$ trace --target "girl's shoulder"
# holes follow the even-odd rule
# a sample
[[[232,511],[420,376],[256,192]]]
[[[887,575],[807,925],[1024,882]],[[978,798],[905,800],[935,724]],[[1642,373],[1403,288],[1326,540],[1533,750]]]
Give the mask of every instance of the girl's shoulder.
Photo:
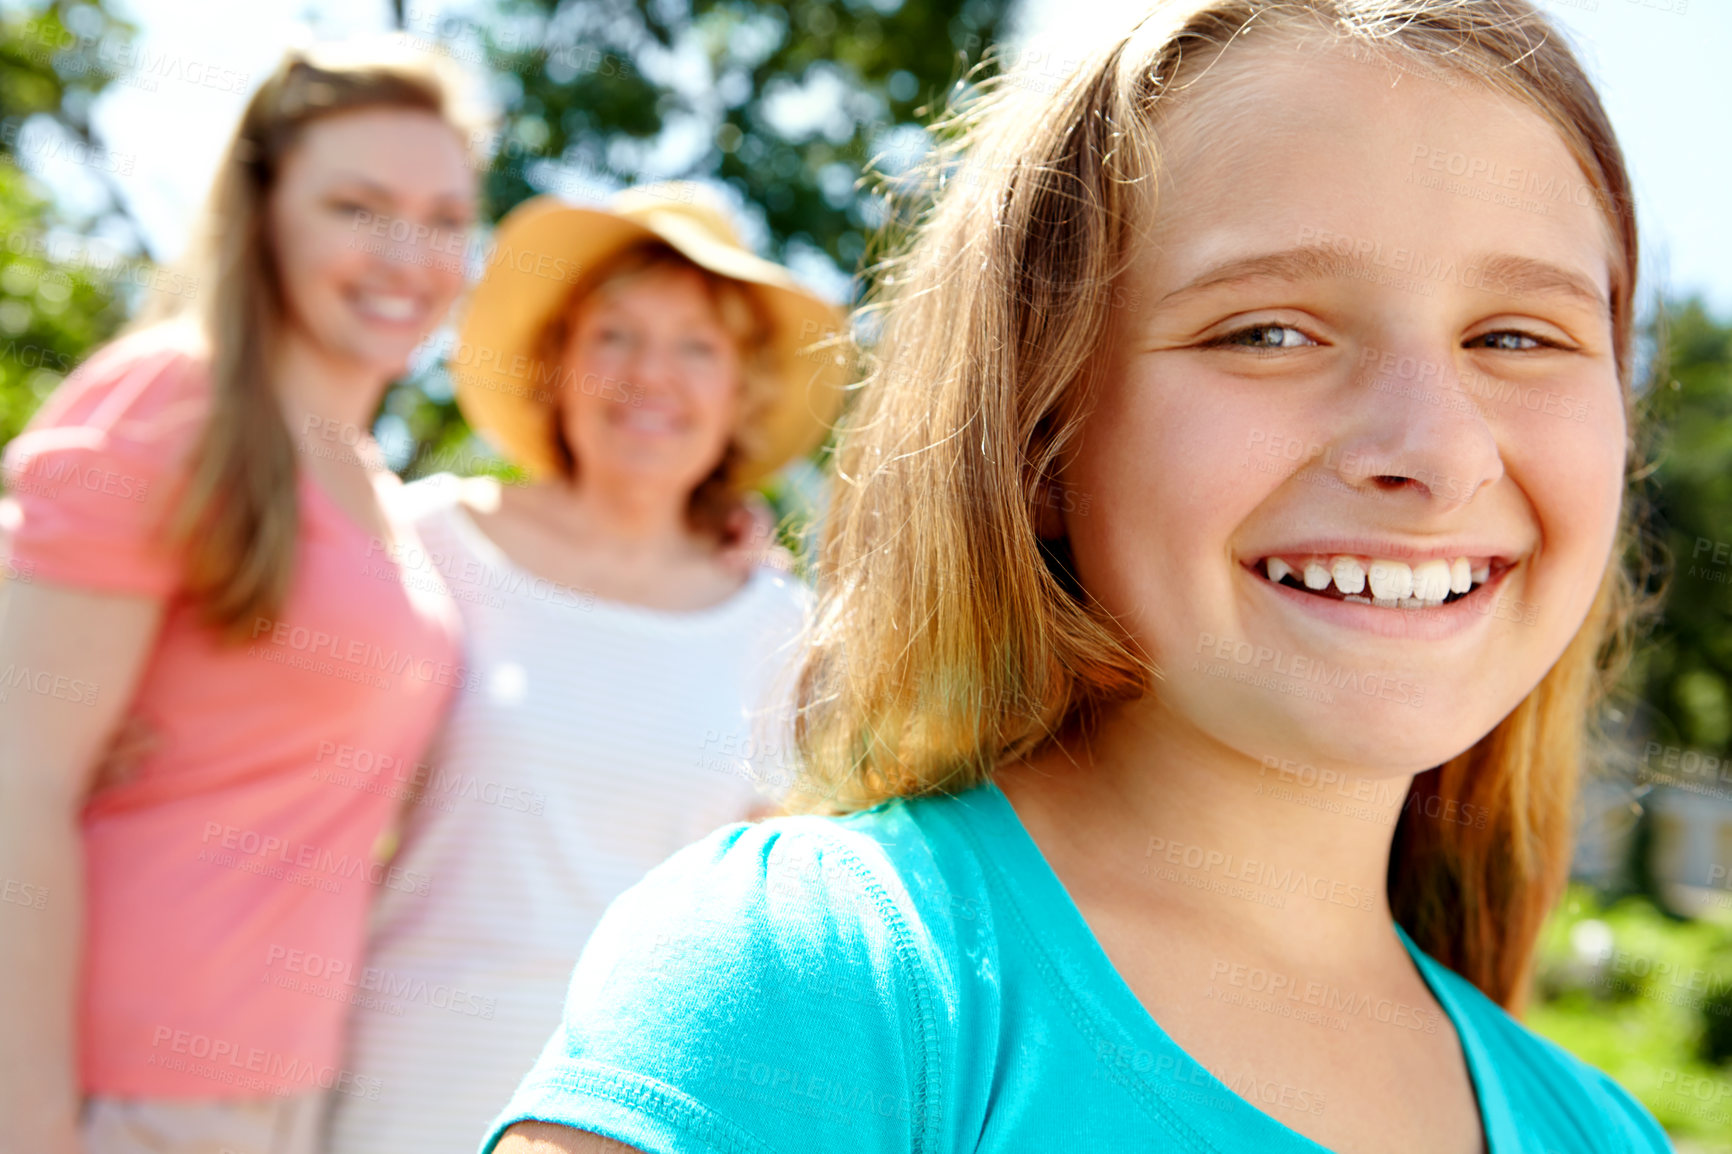
[[[129,333],[99,348],[69,374],[41,406],[22,435],[69,434],[76,429],[88,438],[98,436],[136,441],[162,440],[164,432],[200,422],[210,406],[209,354],[196,330],[181,323],[166,323]]]
[[[956,953],[943,931],[945,899],[931,885],[940,851],[903,804],[890,803],[846,818],[799,816],[725,826],[674,854],[613,903],[589,939],[572,980],[563,1024],[497,1125],[533,1117],[592,1130],[611,1117],[614,1135],[629,1143],[675,1130],[723,1149],[759,1150],[761,1134],[781,1133],[790,1149],[935,1150],[955,1064]],[[827,1108],[786,1112],[783,1099]]]
[[[160,596],[170,593],[178,581],[179,557],[169,540],[169,523],[187,479],[197,441],[209,418],[210,393],[207,357],[193,332],[181,325],[160,325],[122,337],[97,351],[56,389],[0,458],[5,497],[0,503],[0,526],[14,563],[28,565],[33,576],[82,588]]]
[[[1464,1047],[1477,1052],[1480,1064],[1492,1075],[1491,1084],[1479,1088],[1482,1095],[1491,1098],[1486,1110],[1493,1119],[1503,1118],[1527,1139],[1543,1138],[1546,1149],[1619,1152],[1668,1152],[1673,1150],[1662,1128],[1646,1108],[1611,1077],[1524,1025],[1463,977],[1429,957],[1425,968],[1434,985],[1454,1004],[1453,1019]]]

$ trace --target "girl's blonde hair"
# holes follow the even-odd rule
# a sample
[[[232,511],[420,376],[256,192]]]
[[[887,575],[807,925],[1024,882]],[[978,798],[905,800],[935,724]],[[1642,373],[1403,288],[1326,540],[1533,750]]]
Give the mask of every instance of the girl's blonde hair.
[[[146,304],[133,328],[175,322],[193,325],[208,353],[212,389],[210,417],[193,452],[187,487],[171,527],[183,550],[186,587],[206,622],[232,640],[246,637],[257,617],[276,617],[287,597],[295,567],[298,514],[296,452],[272,387],[271,370],[284,320],[284,304],[267,226],[267,207],[285,158],[309,125],[330,116],[367,109],[394,108],[424,111],[447,120],[471,155],[486,131],[464,75],[445,58],[395,41],[365,42],[290,52],[250,99],[220,162],[180,283],[198,286],[198,293],[162,293]]]
[[[1329,33],[1366,59],[1455,83],[1467,78],[1525,103],[1552,122],[1580,165],[1613,235],[1612,324],[1629,428],[1636,429],[1630,375],[1637,237],[1628,178],[1612,129],[1587,77],[1546,19],[1525,0],[1181,0],[1159,4],[1132,33],[1088,59],[1049,96],[1030,77],[1002,76],[984,97],[940,127],[947,140],[934,161],[945,177],[909,248],[883,270],[870,306],[882,325],[877,357],[838,448],[838,486],[824,535],[812,644],[799,675],[800,808],[844,813],[896,796],[966,789],[987,779],[997,764],[1085,730],[1104,705],[1151,691],[1154,671],[1070,576],[1066,546],[1039,538],[1036,508],[1052,504],[1060,453],[1080,434],[1090,367],[1105,338],[1156,170],[1155,122],[1164,106],[1236,40]],[[1586,717],[1625,663],[1640,600],[1622,561],[1638,530],[1625,501],[1618,547],[1587,617],[1562,657],[1513,712],[1469,751],[1417,777],[1395,835],[1388,882],[1392,909],[1419,946],[1511,1009],[1522,1004],[1536,934],[1568,874],[1577,776],[1586,751]],[[1486,810],[1485,827],[1425,818],[1449,801]]]
[[[566,437],[560,414],[566,393],[585,385],[564,369],[564,359],[579,313],[587,301],[619,290],[651,273],[693,272],[701,277],[722,328],[731,336],[740,355],[741,376],[739,402],[732,431],[721,458],[709,474],[694,488],[688,506],[688,521],[695,530],[722,535],[729,514],[738,506],[744,489],[740,477],[741,467],[758,448],[766,411],[774,402],[780,387],[770,341],[771,327],[753,291],[743,283],[702,267],[665,242],[647,241],[624,248],[577,281],[565,303],[551,315],[534,346],[539,364],[555,367],[544,374],[553,382],[552,456],[565,480],[575,477],[579,464]]]

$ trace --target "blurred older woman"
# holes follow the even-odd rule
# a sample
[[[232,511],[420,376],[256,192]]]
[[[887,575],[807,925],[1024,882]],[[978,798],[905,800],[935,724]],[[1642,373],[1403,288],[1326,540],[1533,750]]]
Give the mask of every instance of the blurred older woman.
[[[461,695],[427,764],[399,776],[415,798],[397,863],[430,879],[425,893],[387,893],[377,911],[368,968],[336,979],[357,1005],[348,1066],[379,1094],[345,1097],[334,1113],[331,1148],[340,1154],[470,1153],[558,1023],[570,970],[606,904],[675,850],[719,825],[766,811],[781,774],[782,669],[808,608],[805,586],[770,566],[745,574],[724,545],[724,525],[748,485],[817,445],[838,407],[847,368],[836,354],[810,347],[841,327],[840,313],[743,247],[725,212],[692,184],[661,184],[624,192],[606,209],[578,209],[541,197],[507,216],[453,358],[458,400],[470,422],[535,479],[525,487],[443,474],[407,487],[426,555],[395,560],[436,572],[457,599],[477,692]]]

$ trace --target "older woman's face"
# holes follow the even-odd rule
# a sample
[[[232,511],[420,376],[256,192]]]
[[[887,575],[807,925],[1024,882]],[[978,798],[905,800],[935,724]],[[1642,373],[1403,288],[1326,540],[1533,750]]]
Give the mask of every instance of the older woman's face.
[[[742,382],[741,354],[735,340],[723,326],[702,276],[694,270],[656,269],[585,299],[580,305],[563,361],[561,415],[565,436],[586,479],[610,478],[689,492],[715,469],[735,428]]]

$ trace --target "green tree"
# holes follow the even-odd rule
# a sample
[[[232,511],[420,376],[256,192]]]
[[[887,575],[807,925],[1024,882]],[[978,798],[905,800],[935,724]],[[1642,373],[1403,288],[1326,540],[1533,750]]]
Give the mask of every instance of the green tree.
[[[1724,756],[1732,747],[1732,321],[1716,320],[1698,298],[1666,307],[1654,333],[1659,353],[1654,399],[1661,427],[1651,491],[1659,539],[1664,546],[1666,584],[1663,617],[1635,667],[1634,681],[1645,701],[1685,744],[1703,752]]]
[[[131,29],[98,4],[58,0],[33,11],[9,13],[0,19],[0,445],[15,435],[68,370],[123,321],[128,303],[122,289],[133,262],[87,241],[101,217],[124,216],[111,182],[118,164],[93,137],[88,116],[96,96],[116,78],[115,63]],[[109,206],[95,216],[72,217],[54,201],[49,189],[29,171],[34,162],[58,160],[74,164],[99,186],[110,188]]]

